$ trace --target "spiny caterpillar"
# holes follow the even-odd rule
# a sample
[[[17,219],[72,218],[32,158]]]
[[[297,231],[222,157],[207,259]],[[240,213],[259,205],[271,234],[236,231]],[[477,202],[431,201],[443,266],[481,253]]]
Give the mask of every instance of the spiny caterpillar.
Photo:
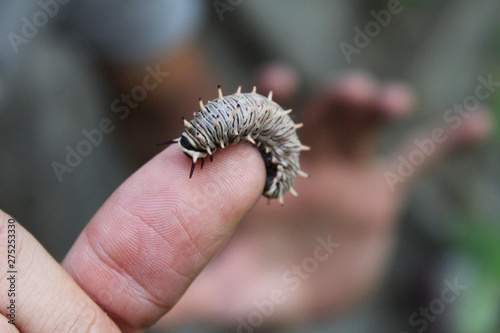
[[[223,97],[221,87],[218,85],[218,98],[211,101],[204,105],[200,97],[199,102],[200,110],[194,113],[194,119],[190,121],[183,118],[185,129],[180,138],[158,144],[179,143],[180,148],[188,157],[192,158],[192,165],[189,178],[193,175],[197,160],[201,157],[201,168],[203,168],[206,156],[209,155],[212,162],[215,151],[237,143],[241,141],[248,141],[258,148],[264,160],[266,168],[266,181],[263,195],[269,199],[278,198],[279,202],[283,205],[283,194],[289,190],[294,196],[298,195],[291,185],[297,175],[309,177],[306,173],[300,170],[299,163],[299,155],[301,150],[309,150],[310,148],[301,144],[295,131],[304,124],[295,124],[288,115],[292,110],[285,110],[272,100],[272,92],[266,97],[256,93],[256,86],[251,93],[241,93],[241,85],[235,94]]]

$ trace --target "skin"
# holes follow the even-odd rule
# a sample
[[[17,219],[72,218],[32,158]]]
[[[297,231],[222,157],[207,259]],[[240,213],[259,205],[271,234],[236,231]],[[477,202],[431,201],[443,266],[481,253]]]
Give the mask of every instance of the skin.
[[[447,129],[448,141],[437,146],[435,153],[423,163],[409,179],[392,191],[384,179],[384,172],[398,167],[397,155],[407,156],[415,149],[411,137],[393,154],[386,158],[376,157],[374,150],[382,125],[410,116],[415,98],[410,89],[399,83],[382,84],[363,74],[358,73],[339,78],[329,84],[304,107],[304,128],[298,131],[302,142],[314,148],[301,155],[301,168],[313,176],[309,179],[298,179],[293,183],[300,197],[285,196],[285,209],[275,204],[268,207],[263,199],[249,215],[237,233],[207,271],[203,272],[174,309],[161,321],[164,326],[197,319],[237,326],[237,318],[246,318],[256,310],[255,301],[271,300],[271,291],[277,289],[285,292],[286,301],[274,307],[272,315],[266,318],[263,325],[276,326],[288,325],[324,315],[339,314],[350,310],[372,294],[383,276],[397,239],[398,216],[408,189],[424,172],[454,151],[486,137],[490,130],[488,113],[483,109],[470,116],[457,131]],[[283,274],[312,255],[318,243],[317,238],[331,235],[333,241],[341,245],[326,261],[320,263],[314,272],[302,275],[297,289],[292,290],[292,284],[284,281]],[[423,137],[431,137],[430,129]]]
[[[324,313],[347,311],[373,291],[382,273],[394,243],[397,213],[412,178],[394,192],[389,191],[381,175],[383,170],[393,167],[394,159],[378,160],[372,155],[378,127],[410,113],[412,96],[401,84],[381,85],[364,76],[356,75],[341,79],[328,86],[304,106],[306,125],[300,135],[303,142],[314,147],[332,147],[312,151],[302,159],[302,167],[314,177],[296,182],[295,186],[301,197],[285,197],[285,208],[275,205],[268,207],[263,200],[212,264],[185,293],[187,289],[208,263],[223,247],[238,224],[260,198],[265,178],[264,164],[258,151],[247,144],[239,144],[218,152],[213,163],[208,163],[201,173],[198,168],[190,181],[187,177],[191,161],[175,146],[169,147],[145,164],[119,187],[89,222],[61,265],[54,261],[38,242],[21,226],[22,220],[16,223],[17,312],[16,327],[6,324],[6,318],[0,321],[2,332],[84,331],[95,332],[139,332],[152,325],[165,314],[169,323],[198,319],[230,323],[254,310],[253,300],[269,298],[270,289],[284,287],[280,278],[282,273],[311,254],[317,244],[316,237],[330,234],[342,246],[305,279],[295,292],[287,294],[287,300],[277,308],[265,324],[283,324],[315,317]],[[158,60],[162,68],[178,78],[175,86],[167,80],[137,110],[123,123],[136,131],[127,132],[135,150],[145,161],[150,155],[143,148],[151,143],[135,139],[152,134],[156,143],[166,138],[142,125],[150,115],[160,125],[176,131],[171,118],[186,110],[188,96],[195,110],[197,99],[184,92],[197,90],[190,86],[196,78],[201,92],[211,85],[196,72],[205,66],[194,48],[188,48],[172,58]],[[451,132],[448,143],[440,146],[432,159],[419,169],[424,170],[453,150],[485,136],[489,132],[485,112],[478,112],[467,119],[459,130]],[[142,67],[110,70],[110,78],[119,84],[120,91],[129,91],[143,80],[144,71]],[[277,71],[287,82],[272,75],[261,84],[265,90],[274,87],[283,103],[294,93],[293,74]],[[0,212],[0,239],[7,239],[8,214]],[[8,282],[4,275],[0,280],[0,290],[9,290]],[[6,263],[6,251],[0,251],[1,261]],[[0,298],[3,305],[9,301],[3,292]],[[170,105],[170,113],[165,112],[166,105]],[[6,316],[5,306],[0,313]]]
[[[71,330],[97,332],[137,332],[152,325],[174,305],[190,284],[215,254],[220,250],[244,215],[252,208],[263,190],[265,170],[259,153],[249,145],[244,144],[229,148],[218,154],[217,162],[207,166],[190,180],[186,177],[191,163],[176,146],[170,147],[146,164],[122,184],[103,205],[86,227],[60,266],[26,230],[17,224],[17,254],[18,286],[16,327],[23,332],[66,332]],[[8,217],[3,211],[0,217],[2,238],[6,239]],[[8,290],[8,282],[4,275],[0,282],[0,290]],[[2,304],[8,303],[6,292],[0,295]],[[2,251],[1,260],[6,263],[6,251]],[[6,315],[4,306],[0,311]],[[230,183],[226,179],[236,179]],[[219,210],[208,209],[213,206]]]

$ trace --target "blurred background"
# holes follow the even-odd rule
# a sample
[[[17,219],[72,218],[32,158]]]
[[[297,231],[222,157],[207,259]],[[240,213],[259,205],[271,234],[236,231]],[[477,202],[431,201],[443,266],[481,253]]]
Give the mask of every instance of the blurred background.
[[[434,126],[452,106],[475,94],[481,77],[500,83],[500,2],[491,0],[392,1],[308,1],[220,0],[212,1],[130,1],[42,2],[45,6],[30,1],[0,2],[1,51],[0,59],[0,207],[21,222],[57,260],[61,261],[82,229],[105,200],[136,169],[161,150],[154,144],[179,135],[183,128],[180,119],[198,109],[198,97],[208,100],[215,98],[218,83],[228,95],[242,85],[245,92],[258,82],[263,69],[278,63],[298,90],[284,99],[299,120],[308,118],[300,111],[332,78],[352,72],[367,72],[380,82],[399,81],[413,88],[416,99],[415,114],[401,121],[388,123],[377,145],[376,156],[389,157],[414,129]],[[316,316],[306,316],[303,320],[259,325],[248,330],[237,326],[239,322],[194,320],[170,325],[167,319],[150,332],[327,332],[498,332],[500,328],[500,177],[499,126],[493,127],[500,116],[500,94],[492,84],[492,95],[481,102],[492,108],[492,135],[478,146],[466,147],[430,170],[412,184],[397,210],[397,222],[392,226],[397,234],[380,277],[366,295],[344,309],[337,307]],[[113,128],[89,148],[80,143],[107,118]],[[457,280],[466,287],[452,303],[439,302],[447,285]],[[147,73],[158,81],[158,89],[138,89]],[[411,316],[422,308],[431,306],[430,315]],[[391,13],[387,21],[377,21],[381,12]],[[69,157],[79,147],[87,156]],[[327,144],[323,147],[312,146],[313,150],[329,149]],[[329,288],[327,275],[321,288]],[[365,32],[370,21],[374,30]]]

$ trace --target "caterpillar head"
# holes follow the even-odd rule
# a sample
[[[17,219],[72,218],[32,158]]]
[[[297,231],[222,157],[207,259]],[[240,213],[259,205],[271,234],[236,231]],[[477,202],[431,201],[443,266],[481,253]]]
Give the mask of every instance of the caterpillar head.
[[[187,135],[183,134],[178,142],[181,149],[189,158],[192,158],[192,166],[190,174],[191,179],[198,158],[202,158],[202,168],[203,168],[204,161],[208,153],[201,148],[196,148],[195,142]]]
[[[196,149],[186,136],[183,135],[179,143],[180,146],[182,151],[191,158],[192,154],[190,152],[198,151]]]

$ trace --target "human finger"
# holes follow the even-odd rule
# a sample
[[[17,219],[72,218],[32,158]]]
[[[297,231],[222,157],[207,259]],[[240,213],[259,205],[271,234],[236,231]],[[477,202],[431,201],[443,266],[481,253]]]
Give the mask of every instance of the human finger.
[[[250,210],[262,193],[265,181],[265,167],[259,152],[250,145],[238,144],[216,153],[214,163],[209,163],[201,170],[195,170],[193,178],[188,178],[191,160],[185,157],[177,146],[171,146],[151,160],[121,185],[100,209],[82,233],[65,259],[63,265],[85,291],[117,322],[124,331],[134,331],[150,326],[172,307],[199,273],[221,248],[243,216]]]

